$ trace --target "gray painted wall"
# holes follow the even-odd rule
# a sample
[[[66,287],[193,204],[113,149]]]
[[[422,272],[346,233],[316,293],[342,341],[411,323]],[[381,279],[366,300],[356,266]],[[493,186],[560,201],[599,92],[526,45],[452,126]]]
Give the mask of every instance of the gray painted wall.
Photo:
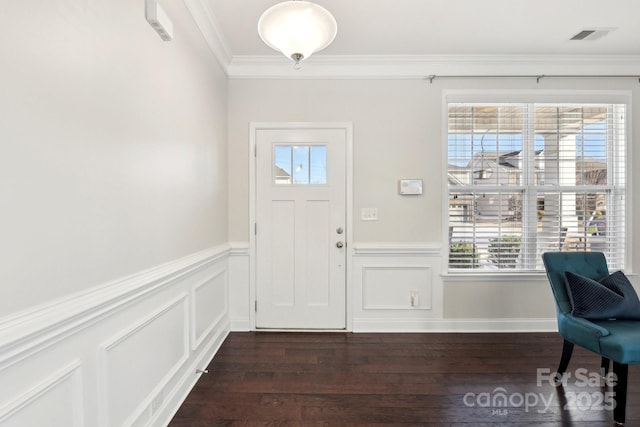
[[[4,297],[0,299],[0,317],[158,265],[227,241],[227,79],[182,2],[166,2],[165,7],[174,24],[175,39],[164,43],[145,20],[144,1],[112,0],[106,2],[26,0],[1,2],[0,11],[0,49],[2,60],[0,71],[0,254],[0,281]]]
[[[313,79],[284,80],[280,79],[230,79],[229,84],[229,191],[229,231],[230,241],[248,241],[249,201],[247,197],[249,171],[248,152],[249,122],[353,122],[354,135],[353,196],[354,217],[353,232],[355,243],[422,242],[446,245],[444,180],[446,163],[443,95],[448,90],[599,90],[628,90],[633,92],[633,99],[637,99],[640,89],[636,80],[576,79],[548,79],[538,84],[533,80],[502,79],[494,80],[435,80],[432,85],[427,80]],[[555,316],[549,287],[543,275],[528,277],[504,277],[444,278],[444,319],[551,318]],[[424,195],[415,197],[398,196],[397,181],[401,178],[420,178],[424,180]],[[360,209],[366,207],[378,207],[379,222],[360,222]],[[637,108],[633,108],[631,118],[634,131],[630,139],[632,145],[639,135],[640,119]],[[629,237],[631,251],[637,254],[639,241],[637,227]],[[637,197],[633,202],[635,215],[628,222],[633,225],[640,216]],[[633,163],[640,163],[640,155],[632,146]],[[629,272],[640,269],[636,256]],[[635,174],[630,185],[635,188],[640,174]]]

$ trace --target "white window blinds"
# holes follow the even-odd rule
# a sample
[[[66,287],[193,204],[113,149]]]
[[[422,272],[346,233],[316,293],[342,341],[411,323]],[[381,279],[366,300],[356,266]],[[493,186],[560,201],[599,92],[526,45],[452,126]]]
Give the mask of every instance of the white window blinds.
[[[542,271],[541,253],[548,251],[603,251],[611,269],[624,267],[625,230],[625,104],[468,103],[448,103],[448,160],[449,272],[461,272],[477,270],[528,271]]]

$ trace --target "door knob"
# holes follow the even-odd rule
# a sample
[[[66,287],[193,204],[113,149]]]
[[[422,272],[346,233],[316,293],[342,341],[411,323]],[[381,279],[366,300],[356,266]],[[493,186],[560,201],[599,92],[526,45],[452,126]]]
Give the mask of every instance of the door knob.
[[[345,244],[341,241],[339,241],[336,243],[336,247],[338,248],[342,248],[344,245]]]

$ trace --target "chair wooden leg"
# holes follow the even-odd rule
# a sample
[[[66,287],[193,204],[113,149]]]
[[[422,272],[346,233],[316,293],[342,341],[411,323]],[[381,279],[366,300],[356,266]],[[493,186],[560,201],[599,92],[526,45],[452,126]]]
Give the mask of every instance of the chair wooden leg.
[[[613,371],[616,377],[616,383],[614,387],[615,398],[614,417],[614,421],[619,424],[624,424],[625,420],[626,412],[627,388],[628,368],[628,364],[620,364],[614,361],[613,364]]]
[[[564,339],[561,360],[557,372],[560,375],[564,374],[568,366],[572,353],[574,346],[574,344]]]
[[[610,365],[610,361],[608,358],[602,357],[601,364],[601,375],[604,377],[608,374]]]

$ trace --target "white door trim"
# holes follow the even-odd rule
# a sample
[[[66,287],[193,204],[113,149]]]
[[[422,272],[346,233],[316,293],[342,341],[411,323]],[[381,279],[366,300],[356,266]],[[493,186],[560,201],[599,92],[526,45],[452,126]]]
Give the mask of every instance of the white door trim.
[[[346,230],[346,240],[347,244],[346,257],[346,330],[353,331],[353,312],[352,305],[353,301],[351,273],[352,264],[353,226],[353,124],[349,122],[331,122],[327,123],[315,122],[250,122],[249,151],[249,222],[248,226],[249,236],[249,308],[251,329],[256,331],[256,314],[255,309],[257,288],[256,267],[256,237],[255,233],[256,215],[256,161],[255,152],[257,131],[262,130],[281,129],[285,130],[296,129],[340,129],[345,130],[346,138]]]

